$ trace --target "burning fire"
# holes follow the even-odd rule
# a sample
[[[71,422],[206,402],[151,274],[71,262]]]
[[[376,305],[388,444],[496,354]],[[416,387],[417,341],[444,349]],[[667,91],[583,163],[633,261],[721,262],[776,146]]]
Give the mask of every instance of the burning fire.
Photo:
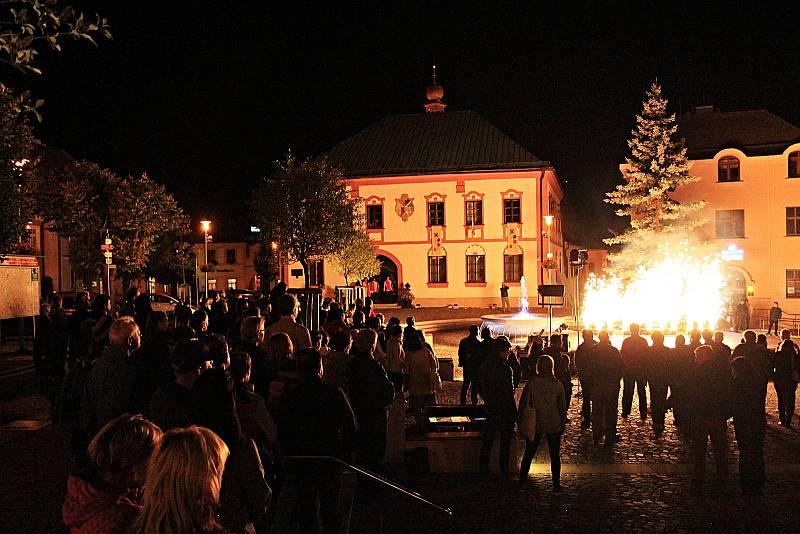
[[[593,328],[607,328],[611,330],[624,330],[632,322],[638,323],[648,330],[659,329],[666,331],[685,331],[692,328],[714,328],[724,309],[723,291],[725,284],[720,254],[707,251],[701,246],[691,246],[685,241],[672,245],[660,243],[652,255],[642,250],[625,251],[621,254],[635,254],[640,264],[633,271],[626,284],[620,276],[611,272],[605,277],[590,276],[586,283],[583,306],[583,324]]]

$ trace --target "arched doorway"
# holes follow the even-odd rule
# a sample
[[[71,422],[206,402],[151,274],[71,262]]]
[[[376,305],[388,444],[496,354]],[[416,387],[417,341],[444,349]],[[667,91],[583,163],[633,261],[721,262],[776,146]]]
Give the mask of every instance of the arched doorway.
[[[381,265],[380,273],[378,276],[380,291],[375,301],[379,303],[397,303],[397,289],[402,280],[399,275],[400,270],[395,258],[381,253],[376,256]],[[384,291],[384,284],[387,278],[391,278],[392,291],[388,292]]]
[[[742,268],[737,266],[728,265],[724,272],[726,279],[723,288],[723,296],[726,308],[726,318],[730,324],[734,324],[737,304],[748,298],[748,289],[753,286],[753,281],[748,272]]]

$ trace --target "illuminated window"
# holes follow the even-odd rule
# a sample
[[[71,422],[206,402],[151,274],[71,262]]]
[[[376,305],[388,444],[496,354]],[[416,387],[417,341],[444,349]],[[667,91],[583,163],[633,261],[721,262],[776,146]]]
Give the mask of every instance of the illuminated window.
[[[465,225],[483,225],[483,219],[482,200],[467,200],[465,203]]]
[[[466,283],[485,283],[485,255],[474,254],[474,255],[466,255]]]
[[[446,256],[428,256],[428,283],[447,283],[447,265]]]
[[[430,202],[427,204],[428,214],[428,226],[443,226],[445,222],[444,202]]]
[[[523,274],[523,254],[504,254],[503,258],[504,266],[504,282],[519,282]]]
[[[718,182],[731,182],[740,181],[740,162],[736,157],[730,156],[725,156],[718,161]]]
[[[800,177],[800,151],[796,151],[789,154],[788,159],[788,177],[793,178]]]
[[[236,249],[226,249],[226,263],[229,264],[235,264],[236,262]]]
[[[504,199],[503,202],[503,223],[517,223],[521,222],[521,202],[519,198],[514,198],[512,199]]]
[[[368,205],[366,208],[367,229],[383,229],[383,205]]]
[[[208,285],[209,291],[216,290],[217,280],[215,279],[209,279],[208,281]]]
[[[717,210],[715,215],[716,229],[716,239],[742,238],[745,236],[744,215],[744,210]]]
[[[800,269],[786,269],[786,298],[800,298]]]
[[[237,279],[235,278],[228,278],[227,280],[227,284],[226,286],[228,290],[235,290],[237,287]]]
[[[800,235],[800,207],[786,207],[786,236],[796,236]]]
[[[320,287],[324,285],[324,260],[320,259],[316,260],[309,260],[308,264],[309,272],[309,284],[312,286],[318,286]]]

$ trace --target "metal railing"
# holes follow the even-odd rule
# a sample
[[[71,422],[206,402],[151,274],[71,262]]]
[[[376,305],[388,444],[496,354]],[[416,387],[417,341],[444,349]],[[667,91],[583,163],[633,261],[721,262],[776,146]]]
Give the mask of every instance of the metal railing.
[[[349,471],[364,478],[369,484],[355,484],[361,487],[361,497],[357,488],[353,495],[353,501],[344,517],[343,532],[435,532],[452,533],[454,529],[454,515],[450,509],[439,505],[417,493],[370,471],[332,456],[284,456],[282,460],[295,461],[320,461],[337,463],[345,472]],[[404,498],[423,510],[432,513],[431,521],[426,521],[424,513],[411,514],[404,510],[396,497]],[[373,510],[377,512],[368,518],[354,518],[358,513],[359,498],[369,500]]]
[[[792,335],[800,335],[800,314],[789,313],[783,312],[782,317],[778,322],[779,330],[784,328],[789,329]],[[753,315],[750,326],[758,329],[765,330],[769,327],[769,309],[757,309],[753,311]]]

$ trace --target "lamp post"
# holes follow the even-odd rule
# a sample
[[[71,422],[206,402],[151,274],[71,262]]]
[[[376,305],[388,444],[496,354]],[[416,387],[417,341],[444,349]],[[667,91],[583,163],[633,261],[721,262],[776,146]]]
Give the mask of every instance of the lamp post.
[[[543,218],[547,229],[545,233],[545,236],[547,240],[547,251],[546,255],[547,263],[549,266],[553,258],[553,255],[551,251],[551,242],[550,233],[552,224],[554,220],[554,216],[549,214],[550,215],[544,215]],[[548,282],[551,283],[552,281],[552,275],[550,272],[551,270],[548,266]]]
[[[204,220],[200,222],[204,235],[204,298],[208,298],[208,246],[209,236],[208,232],[212,222],[208,220]],[[198,305],[199,307],[199,300]]]

